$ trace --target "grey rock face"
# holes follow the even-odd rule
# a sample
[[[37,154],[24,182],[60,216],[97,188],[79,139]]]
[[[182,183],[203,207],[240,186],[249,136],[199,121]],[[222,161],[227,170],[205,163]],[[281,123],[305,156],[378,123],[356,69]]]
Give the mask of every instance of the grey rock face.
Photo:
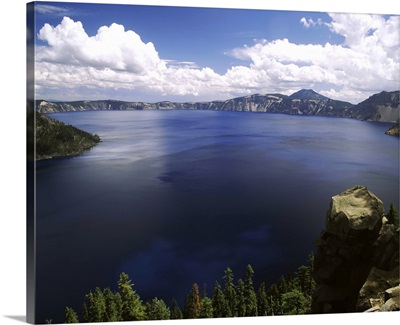
[[[397,267],[392,270],[387,271],[373,267],[360,291],[356,307],[356,311],[387,311],[390,305],[391,310],[395,310],[393,303],[396,299],[400,299],[400,287],[398,286],[399,280],[399,267]],[[384,306],[390,299],[394,299],[391,302]],[[400,304],[396,307],[399,308]],[[397,285],[397,287],[393,286]]]
[[[375,94],[371,96],[367,99],[358,104],[352,109],[352,113],[355,118],[362,120],[376,121],[395,122],[399,118],[400,100],[400,91],[396,91],[390,92],[382,91],[381,93]]]

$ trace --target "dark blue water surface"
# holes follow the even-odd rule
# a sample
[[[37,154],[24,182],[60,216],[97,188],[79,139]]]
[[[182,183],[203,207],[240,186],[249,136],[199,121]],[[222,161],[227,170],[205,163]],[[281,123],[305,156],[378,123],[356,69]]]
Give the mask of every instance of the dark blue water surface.
[[[399,139],[383,134],[390,125],[384,123],[364,122],[348,119],[233,112],[201,111],[95,111],[50,114],[52,117],[90,132],[99,134],[103,142],[78,157],[37,162],[37,322],[53,319],[53,323],[63,321],[65,307],[70,306],[80,313],[85,294],[97,287],[115,289],[120,272],[128,273],[143,300],[158,297],[169,303],[173,297],[181,304],[195,281],[201,286],[206,282],[210,295],[217,280],[222,282],[223,271],[229,266],[234,272],[236,280],[244,275],[246,265],[250,263],[255,271],[255,282],[265,281],[269,284],[306,262],[308,254],[315,249],[314,241],[323,228],[331,197],[355,185],[365,185],[384,202],[386,209],[391,201],[399,207]]]

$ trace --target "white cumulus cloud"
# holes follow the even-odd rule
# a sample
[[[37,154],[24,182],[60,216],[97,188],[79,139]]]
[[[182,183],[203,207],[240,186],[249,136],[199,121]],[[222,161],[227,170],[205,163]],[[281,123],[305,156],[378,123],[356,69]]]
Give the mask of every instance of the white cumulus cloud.
[[[318,25],[322,25],[324,24],[322,20],[321,19],[317,19],[317,21],[315,21],[311,18],[307,19],[304,17],[302,17],[300,21],[303,25],[305,28],[309,28]]]
[[[89,36],[85,31],[81,22],[76,22],[65,16],[61,23],[55,27],[45,24],[40,30],[38,34],[39,39],[49,44],[37,48],[36,59],[36,82],[39,95],[46,88],[56,89],[58,87],[68,88],[83,87],[94,87],[151,91],[159,95],[198,96],[206,94],[210,96],[217,96],[222,90],[225,94],[231,90],[222,77],[210,68],[199,68],[195,62],[185,61],[162,60],[159,56],[153,43],[144,43],[138,34],[130,30],[126,31],[122,25],[114,24],[99,28],[95,36]]]
[[[38,48],[37,59],[40,62],[48,62],[78,66],[89,66],[101,69],[109,68],[114,70],[127,71],[134,73],[141,74],[147,70],[160,69],[165,68],[165,63],[160,59],[154,46],[151,42],[145,43],[141,40],[140,36],[131,30],[125,31],[124,27],[115,23],[108,27],[104,26],[100,28],[95,36],[89,37],[85,31],[81,22],[76,22],[65,16],[61,23],[55,27],[45,24],[38,34],[39,39],[47,42],[50,46]]]
[[[274,83],[293,82],[298,85],[324,86],[326,94],[331,93],[336,99],[341,97],[354,102],[361,100],[375,91],[400,89],[400,17],[396,16],[391,17],[386,20],[381,16],[371,15],[331,14],[332,22],[326,24],[333,32],[344,36],[345,40],[344,44],[334,45],[327,43],[323,45],[305,44],[295,44],[286,39],[282,39],[271,41],[259,41],[253,45],[235,49],[230,52],[234,57],[244,60],[249,60],[251,69],[265,71],[268,76]],[[304,26],[309,27],[316,24],[312,21],[305,18],[300,21]],[[343,89],[343,92],[332,92],[333,87]]]
[[[160,57],[153,42],[144,43],[137,33],[118,24],[100,27],[95,36],[89,36],[84,29],[83,24],[66,17],[55,27],[45,24],[40,30],[37,37],[48,45],[38,47],[36,55],[36,83],[38,96],[44,96],[50,93],[56,96],[59,88],[59,97],[67,93],[76,95],[76,89],[92,89],[94,94],[100,88],[105,92],[111,89],[165,97],[186,100],[204,100],[221,99],[253,93],[279,92],[289,94],[303,88],[313,88],[327,96],[357,103],[378,91],[400,89],[400,16],[385,17],[373,15],[331,14],[332,21],[328,22],[303,18],[299,23],[308,28],[321,24],[332,32],[343,36],[345,40],[343,44],[295,44],[288,39],[258,40],[253,44],[233,49],[227,54],[244,61],[241,65],[232,66],[223,74],[216,73],[211,67],[199,67],[195,62],[167,60]],[[69,88],[69,92],[62,91]]]

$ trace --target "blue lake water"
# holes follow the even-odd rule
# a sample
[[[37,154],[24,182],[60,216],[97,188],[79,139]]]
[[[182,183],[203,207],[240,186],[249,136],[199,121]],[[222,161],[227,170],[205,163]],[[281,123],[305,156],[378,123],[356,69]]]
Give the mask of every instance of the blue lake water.
[[[358,121],[349,119],[298,116],[258,113],[203,111],[94,111],[84,112],[55,113],[49,116],[90,132],[99,134],[103,142],[80,156],[38,162],[36,182],[37,226],[37,321],[63,322],[65,306],[70,306],[80,313],[85,294],[97,287],[115,289],[120,272],[127,272],[143,300],[158,297],[169,303],[173,297],[181,304],[195,281],[201,286],[206,282],[210,296],[217,280],[221,282],[224,270],[230,266],[236,279],[244,276],[246,265],[250,263],[255,271],[255,282],[271,283],[305,263],[309,253],[315,249],[314,242],[323,228],[331,197],[355,185],[365,185],[382,200],[387,208],[391,202],[399,207],[399,139],[383,134],[390,124]]]

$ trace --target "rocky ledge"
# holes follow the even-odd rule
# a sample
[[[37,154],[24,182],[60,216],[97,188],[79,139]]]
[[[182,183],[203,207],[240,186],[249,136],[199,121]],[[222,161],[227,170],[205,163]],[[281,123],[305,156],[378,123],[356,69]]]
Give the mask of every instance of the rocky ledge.
[[[316,289],[313,295],[312,308],[312,313],[331,313],[385,311],[400,310],[399,263],[399,229],[389,223],[384,213],[383,202],[365,187],[361,186],[356,186],[333,197],[326,218],[326,228],[321,234],[317,241],[317,252],[314,264],[314,277],[317,284]]]

